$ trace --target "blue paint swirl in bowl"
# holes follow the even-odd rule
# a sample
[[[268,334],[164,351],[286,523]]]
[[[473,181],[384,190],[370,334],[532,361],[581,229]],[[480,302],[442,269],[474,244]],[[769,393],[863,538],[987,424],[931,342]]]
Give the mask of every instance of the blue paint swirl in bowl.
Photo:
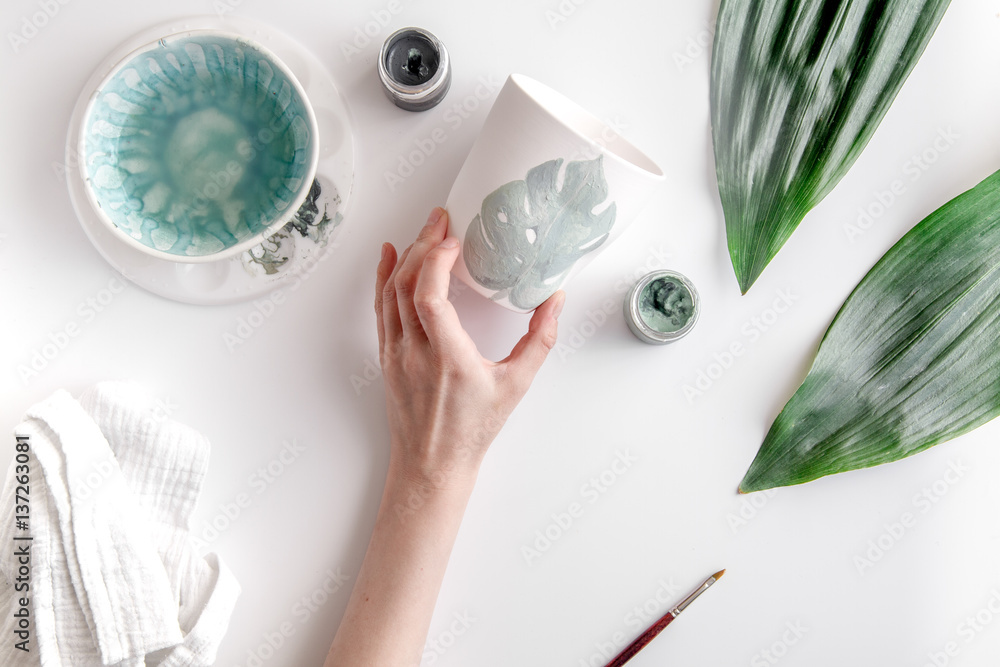
[[[305,93],[293,74],[270,52],[245,38],[215,31],[194,31],[167,37],[135,51],[118,64],[98,88],[84,116],[81,144],[82,164],[90,198],[102,218],[122,239],[150,255],[181,262],[214,261],[243,252],[283,226],[304,201],[312,184],[318,159],[318,137],[315,118]]]

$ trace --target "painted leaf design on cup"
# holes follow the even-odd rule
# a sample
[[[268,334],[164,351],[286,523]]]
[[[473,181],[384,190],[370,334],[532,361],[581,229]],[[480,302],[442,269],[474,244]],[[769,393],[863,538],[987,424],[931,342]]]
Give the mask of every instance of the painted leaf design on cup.
[[[489,289],[498,290],[491,299],[500,300],[506,296],[513,306],[527,310],[533,309],[558,290],[577,261],[603,244],[608,237],[617,215],[614,201],[598,212],[594,211],[608,198],[608,187],[603,170],[603,156],[590,160],[567,162],[561,184],[559,177],[563,159],[551,160],[529,170],[525,179],[507,183],[488,195],[483,201],[481,213],[474,218],[467,229],[464,245],[464,260],[471,276],[480,284]]]

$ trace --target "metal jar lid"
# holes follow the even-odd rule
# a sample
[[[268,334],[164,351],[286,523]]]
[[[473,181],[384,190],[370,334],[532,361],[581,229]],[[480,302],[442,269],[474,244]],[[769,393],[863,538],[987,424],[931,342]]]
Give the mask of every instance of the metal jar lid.
[[[700,312],[700,298],[692,283],[684,275],[668,270],[658,270],[647,274],[638,280],[626,295],[623,305],[625,320],[633,334],[642,341],[651,344],[665,344],[676,340],[684,336],[696,325]],[[665,279],[665,283],[670,283],[687,291],[691,300],[691,311],[686,322],[676,330],[668,331],[658,330],[642,317],[643,294],[656,280]]]
[[[387,38],[380,51],[378,61],[378,73],[385,93],[396,106],[409,111],[421,111],[434,107],[445,97],[451,85],[451,65],[447,49],[434,35],[427,31],[416,27],[408,27],[396,31]]]

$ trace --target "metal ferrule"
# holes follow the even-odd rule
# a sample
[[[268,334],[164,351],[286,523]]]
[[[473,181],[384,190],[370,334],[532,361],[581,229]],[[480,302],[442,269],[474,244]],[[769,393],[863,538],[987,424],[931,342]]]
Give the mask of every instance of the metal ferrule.
[[[671,611],[672,615],[675,617],[685,610],[692,602],[712,585],[717,580],[713,578],[709,578],[698,588],[690,594],[675,607]]]

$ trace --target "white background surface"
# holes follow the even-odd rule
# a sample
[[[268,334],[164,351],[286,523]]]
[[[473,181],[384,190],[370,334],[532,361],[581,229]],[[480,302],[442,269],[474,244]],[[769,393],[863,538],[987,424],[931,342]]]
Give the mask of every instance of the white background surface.
[[[117,277],[88,242],[75,218],[60,174],[68,119],[83,82],[106,53],[137,30],[182,15],[212,13],[225,5],[204,0],[157,5],[105,0],[69,1],[16,53],[9,39],[44,3],[12,0],[0,10],[2,79],[0,261],[3,301],[0,425],[8,434],[28,406],[64,386],[75,393],[101,379],[136,379],[160,397],[172,416],[205,432],[214,445],[196,529],[230,565],[245,588],[217,664],[320,665],[342,613],[372,526],[388,457],[381,381],[358,383],[377,356],[371,285],[381,240],[408,245],[430,208],[442,203],[489,107],[474,96],[481,81],[501,82],[512,71],[534,76],[621,127],[624,135],[651,155],[668,174],[667,186],[630,230],[570,285],[557,349],[490,452],[461,532],[430,633],[443,650],[429,650],[424,665],[601,665],[597,645],[642,630],[629,614],[636,606],[665,611],[655,598],[664,581],[672,601],[713,571],[726,566],[728,575],[633,661],[633,665],[765,665],[763,650],[774,650],[781,665],[923,665],[953,641],[955,656],[937,655],[939,665],[993,665],[1000,652],[1000,606],[1000,422],[907,460],[750,498],[735,492],[771,421],[804,376],[821,335],[844,298],[872,264],[915,222],[1000,167],[1000,2],[956,1],[868,147],[848,176],[806,220],[746,297],[741,298],[729,263],[714,176],[708,108],[709,36],[716,3],[589,0],[579,5],[557,1],[486,4],[374,0],[350,3],[227,1],[234,13],[264,21],[301,41],[328,65],[352,109],[357,137],[357,181],[338,249],[232,352],[223,340],[255,306],[202,307],[176,304],[130,286],[97,313],[85,306]],[[690,275],[704,298],[703,318],[688,339],[660,349],[637,343],[616,311],[599,327],[588,326],[588,312],[623,296],[624,277],[663,265]],[[373,62],[383,38],[405,24],[436,32],[453,54],[454,86],[442,106],[420,114],[399,111],[382,96]],[[485,356],[502,358],[526,327],[527,318],[504,311],[468,291],[455,298],[460,314]],[[384,177],[438,127],[447,139],[394,191]],[[521,550],[575,501],[583,514],[529,565]],[[34,377],[23,379],[18,369],[71,322],[81,331]],[[849,239],[846,228],[898,178],[905,189],[863,233]],[[609,468],[620,451],[638,459],[601,494],[583,486]],[[372,11],[390,20],[349,59],[343,49],[373,18]],[[710,370],[718,377],[703,394],[688,402],[682,389]],[[746,349],[721,375],[711,364],[736,341]],[[338,567],[351,581],[330,596],[317,592]],[[891,546],[870,568],[859,563],[878,539]],[[916,523],[897,539],[885,536],[907,511]],[[292,439],[303,449],[290,464],[273,463]],[[782,290],[795,298],[780,316],[768,311]],[[475,620],[457,637],[448,634],[456,614]],[[953,462],[967,468],[954,484],[944,481]],[[925,153],[936,161],[915,172],[912,158]],[[256,472],[270,464],[281,473],[267,482]],[[12,455],[13,441],[0,448],[4,466]],[[937,483],[935,502],[917,500]],[[471,110],[464,119],[450,108],[465,103]],[[225,528],[216,537],[206,528],[213,520]]]

